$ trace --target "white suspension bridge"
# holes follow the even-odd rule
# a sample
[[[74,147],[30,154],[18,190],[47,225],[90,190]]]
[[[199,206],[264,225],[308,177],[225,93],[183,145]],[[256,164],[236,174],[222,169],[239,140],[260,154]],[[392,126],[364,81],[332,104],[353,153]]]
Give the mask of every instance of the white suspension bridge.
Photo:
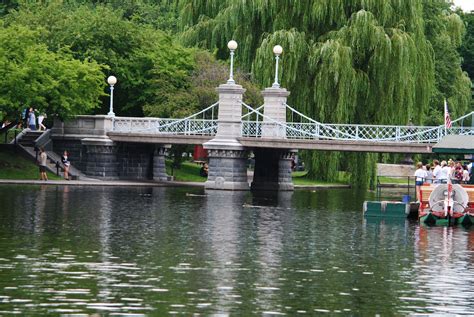
[[[281,105],[285,110],[286,117],[291,118],[291,122],[285,122],[279,121],[264,113],[264,105],[254,109],[241,101],[240,132],[239,142],[244,146],[257,147],[332,150],[374,152],[427,153],[431,151],[431,146],[437,143],[446,135],[474,135],[474,111],[452,121],[452,128],[446,129],[444,125],[435,126],[391,125],[339,124],[321,123],[303,114],[285,103]],[[182,144],[187,143],[192,144],[203,143],[211,139],[216,135],[218,128],[218,102],[190,116],[178,119],[168,118],[151,118],[113,117],[113,129],[108,134],[111,139],[118,141]]]

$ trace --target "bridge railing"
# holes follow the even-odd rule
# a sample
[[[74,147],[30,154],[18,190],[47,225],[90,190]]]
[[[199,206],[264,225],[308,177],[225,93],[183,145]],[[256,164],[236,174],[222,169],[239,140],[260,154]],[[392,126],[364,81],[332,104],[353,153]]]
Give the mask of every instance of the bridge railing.
[[[150,118],[122,117],[115,117],[113,121],[113,131],[116,132],[132,133],[155,134],[192,135],[215,135],[217,131],[217,123],[218,103],[214,103],[214,104],[192,115],[182,119],[164,118]]]
[[[417,143],[437,143],[445,134],[470,135],[474,135],[474,127],[454,126],[449,129],[445,129],[444,126],[402,126],[347,124],[324,124],[307,117],[296,110],[287,105],[287,109],[291,110],[291,117],[295,114],[301,118],[301,122],[296,122],[284,123],[278,122],[260,112],[260,108],[254,109],[244,104],[243,106],[249,108],[249,113],[256,113],[257,121],[242,121],[242,136],[247,137],[262,137],[262,130],[265,125],[278,125],[286,130],[286,139],[309,139],[328,140],[351,141],[384,142]],[[460,122],[473,114],[471,113],[453,121],[453,125]]]
[[[217,119],[204,119],[182,120],[162,118],[137,118],[117,117],[114,119],[113,130],[115,132],[154,134],[158,133],[165,134],[190,135],[214,135],[217,130]]]

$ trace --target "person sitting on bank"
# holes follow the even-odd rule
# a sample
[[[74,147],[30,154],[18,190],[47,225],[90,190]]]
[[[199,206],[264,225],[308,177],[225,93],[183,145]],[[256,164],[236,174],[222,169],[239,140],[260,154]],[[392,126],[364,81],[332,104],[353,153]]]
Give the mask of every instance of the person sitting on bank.
[[[420,188],[423,184],[425,180],[427,177],[427,173],[425,169],[423,169],[423,165],[422,162],[418,162],[416,165],[417,169],[414,174],[415,178],[416,192],[417,201],[419,201],[421,200],[420,193]]]
[[[204,163],[201,168],[200,171],[200,176],[205,177],[209,176],[208,175],[208,164],[206,163]]]

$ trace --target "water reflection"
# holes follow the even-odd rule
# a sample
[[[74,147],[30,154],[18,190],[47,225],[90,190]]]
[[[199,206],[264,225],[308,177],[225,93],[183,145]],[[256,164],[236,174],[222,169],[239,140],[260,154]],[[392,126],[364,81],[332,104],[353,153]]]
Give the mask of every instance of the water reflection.
[[[141,188],[0,186],[0,315],[19,314],[39,315],[56,314],[140,314],[167,315],[175,313],[187,315],[200,314],[249,315],[284,314],[400,315],[421,314],[470,314],[474,305],[472,286],[474,273],[474,229],[419,227],[417,222],[391,218],[362,218],[361,205],[372,194],[349,190],[299,191],[274,195],[239,192],[206,191],[189,188]]]
[[[424,312],[439,314],[449,313],[459,315],[472,315],[472,305],[474,277],[472,273],[474,231],[456,227],[429,227],[419,226],[416,231],[418,238],[415,251],[417,261],[414,267],[416,271],[416,276],[413,282],[417,285],[416,291],[413,296],[404,298],[413,304],[422,302],[425,307]]]

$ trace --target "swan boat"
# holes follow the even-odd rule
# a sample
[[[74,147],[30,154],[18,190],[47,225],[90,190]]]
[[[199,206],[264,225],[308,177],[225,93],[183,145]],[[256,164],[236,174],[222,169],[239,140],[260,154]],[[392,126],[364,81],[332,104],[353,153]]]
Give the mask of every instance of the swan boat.
[[[474,224],[474,185],[449,184],[425,184],[420,187],[420,203],[418,216],[421,223],[428,225],[455,225],[460,224],[464,226],[469,226]]]

